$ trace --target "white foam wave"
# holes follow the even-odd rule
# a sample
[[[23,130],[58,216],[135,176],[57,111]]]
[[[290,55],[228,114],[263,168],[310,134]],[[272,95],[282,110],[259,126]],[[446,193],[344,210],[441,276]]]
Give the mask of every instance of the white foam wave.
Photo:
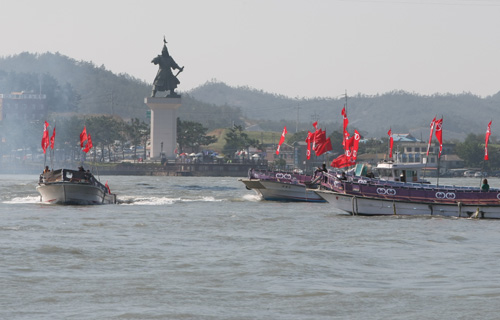
[[[130,196],[119,197],[118,202],[123,205],[168,205],[180,202],[218,202],[225,201],[222,199],[216,199],[213,197],[207,196],[203,197],[186,199],[187,198],[179,198],[157,197],[143,197],[139,198]]]
[[[17,204],[36,203],[40,203],[40,196],[29,196],[25,197],[15,197],[10,200],[3,201],[3,203],[8,204]]]
[[[187,202],[221,202],[225,200],[221,199],[217,199],[213,197],[209,196],[204,196],[204,197],[188,199],[183,199],[180,201]]]
[[[249,201],[260,201],[261,199],[261,197],[259,195],[255,194],[245,194],[243,197],[244,200]]]

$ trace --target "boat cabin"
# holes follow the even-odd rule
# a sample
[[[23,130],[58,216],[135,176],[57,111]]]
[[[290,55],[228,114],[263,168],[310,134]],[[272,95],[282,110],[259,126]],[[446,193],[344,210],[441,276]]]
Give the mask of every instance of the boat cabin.
[[[429,183],[426,180],[421,178],[421,171],[427,165],[420,163],[399,163],[391,161],[386,161],[378,163],[376,167],[370,169],[364,164],[356,164],[356,175],[363,176],[391,181],[401,182],[420,183]]]

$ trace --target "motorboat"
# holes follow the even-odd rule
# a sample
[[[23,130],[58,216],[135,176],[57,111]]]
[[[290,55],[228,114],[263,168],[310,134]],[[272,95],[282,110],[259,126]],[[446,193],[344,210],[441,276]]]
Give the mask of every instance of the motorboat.
[[[500,219],[500,189],[490,188],[487,192],[478,187],[466,187],[432,184],[413,176],[413,172],[419,172],[420,164],[400,166],[394,163],[385,167],[386,176],[364,175],[357,170],[349,172],[345,176],[334,170],[322,172],[321,187],[314,191],[336,208],[352,215],[434,215],[456,217],[472,217]],[[403,167],[406,172],[406,178],[402,179],[401,171]],[[407,181],[410,175],[412,181]]]
[[[263,200],[276,201],[318,202],[327,202],[315,192],[315,188],[317,181],[314,176],[296,172],[268,171],[260,171],[252,169],[248,172],[248,177],[238,180],[244,183],[247,189],[255,191]]]
[[[36,188],[40,195],[40,201],[43,203],[54,204],[77,205],[117,204],[116,194],[111,193],[108,185],[100,183],[90,171],[65,169],[57,169],[59,170],[47,171],[40,175],[38,184]]]

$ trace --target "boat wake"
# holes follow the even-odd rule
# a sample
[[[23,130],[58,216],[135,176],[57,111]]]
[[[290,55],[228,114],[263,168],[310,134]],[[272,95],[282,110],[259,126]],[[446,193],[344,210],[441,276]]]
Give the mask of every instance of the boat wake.
[[[10,204],[21,204],[36,203],[40,203],[40,196],[27,196],[25,197],[15,197],[9,200],[6,200],[1,203]]]
[[[177,203],[190,202],[221,202],[225,199],[216,199],[213,197],[207,196],[203,197],[189,198],[179,198],[157,197],[130,197],[124,196],[126,197],[121,197],[117,200],[119,204],[126,205],[169,205]]]
[[[254,202],[261,201],[261,197],[259,195],[255,194],[246,194],[243,196],[243,200],[246,201],[250,201]]]

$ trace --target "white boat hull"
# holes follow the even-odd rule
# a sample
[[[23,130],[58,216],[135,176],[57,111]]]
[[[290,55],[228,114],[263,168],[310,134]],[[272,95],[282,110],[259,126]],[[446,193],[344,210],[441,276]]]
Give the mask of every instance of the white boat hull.
[[[312,189],[308,189],[305,185],[301,184],[286,183],[280,182],[257,179],[240,179],[248,189],[254,190],[263,200],[278,201],[290,201],[313,202],[326,202]]]
[[[465,205],[449,203],[416,202],[374,198],[360,197],[327,190],[318,190],[315,192],[335,208],[353,215],[406,215],[415,216],[420,215],[458,217],[473,217],[493,219],[500,219],[500,205]]]
[[[92,185],[67,182],[57,182],[59,183],[43,184],[36,187],[41,196],[41,202],[52,204],[67,204],[84,205],[107,204],[112,204],[116,203],[116,195],[103,192],[100,188]]]

